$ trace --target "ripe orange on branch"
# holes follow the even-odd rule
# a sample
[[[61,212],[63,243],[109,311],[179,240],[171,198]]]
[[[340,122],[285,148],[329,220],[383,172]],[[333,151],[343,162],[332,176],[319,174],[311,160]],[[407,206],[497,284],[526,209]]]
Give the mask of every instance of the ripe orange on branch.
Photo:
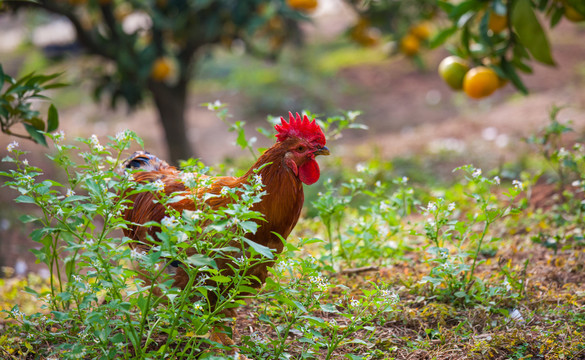
[[[463,81],[466,74],[470,70],[468,63],[463,59],[457,56],[449,56],[444,58],[439,65],[438,70],[439,74],[443,79],[451,88],[455,90],[459,90],[463,88]]]
[[[417,54],[418,54],[420,47],[420,39],[415,36],[411,34],[406,34],[401,40],[400,44],[400,48],[401,52],[408,56],[413,56]]]
[[[296,10],[305,11],[311,11],[315,9],[318,5],[318,1],[316,0],[287,0],[287,2],[288,6]]]
[[[409,32],[416,37],[421,40],[426,40],[430,37],[431,33],[431,27],[429,23],[427,22],[422,22],[420,23],[415,25],[411,28]]]
[[[500,84],[497,74],[490,68],[483,66],[480,66],[473,68],[466,73],[463,82],[463,90],[470,98],[479,99],[489,96],[497,90]]]
[[[508,21],[506,16],[504,15],[500,15],[494,12],[490,12],[489,16],[488,27],[493,33],[497,34],[501,32],[506,29],[508,25]]]

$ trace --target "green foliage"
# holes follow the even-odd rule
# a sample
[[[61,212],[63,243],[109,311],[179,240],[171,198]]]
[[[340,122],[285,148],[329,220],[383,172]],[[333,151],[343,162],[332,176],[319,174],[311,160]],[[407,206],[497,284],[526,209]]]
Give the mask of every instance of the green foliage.
[[[44,94],[48,90],[64,86],[65,85],[54,81],[60,74],[46,75],[38,75],[31,73],[19,79],[13,78],[4,72],[0,64],[0,130],[9,135],[31,140],[37,143],[47,146],[45,134],[53,132],[59,127],[59,119],[58,112],[54,105],[50,104],[47,115],[44,121],[39,112],[33,108],[33,102],[40,100],[49,100]],[[16,132],[12,127],[18,124],[22,124],[26,133]]]
[[[501,184],[499,177],[489,179],[483,176],[481,169],[477,169],[470,165],[456,169],[465,171],[467,184],[465,194],[467,198],[464,204],[473,204],[475,208],[467,209],[467,221],[455,218],[454,214],[457,208],[466,205],[453,202],[449,203],[443,198],[439,198],[434,202],[429,202],[423,213],[427,218],[424,228],[424,234],[431,244],[425,248],[429,255],[428,263],[431,267],[430,274],[422,279],[423,283],[431,284],[433,293],[441,300],[468,303],[484,303],[489,301],[492,296],[507,292],[505,288],[495,286],[491,288],[475,275],[476,268],[482,262],[480,258],[483,244],[487,241],[491,243],[499,241],[497,237],[488,237],[489,228],[497,221],[519,211],[514,206],[514,199],[519,195],[523,188],[522,182],[515,181],[513,187],[508,189],[505,195],[508,199],[503,205],[492,192],[491,187]]]

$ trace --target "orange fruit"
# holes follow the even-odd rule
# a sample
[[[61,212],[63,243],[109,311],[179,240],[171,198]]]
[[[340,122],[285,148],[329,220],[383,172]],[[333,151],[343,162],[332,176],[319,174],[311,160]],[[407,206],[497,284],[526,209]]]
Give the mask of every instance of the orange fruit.
[[[171,58],[167,57],[161,57],[156,59],[152,67],[151,72],[151,76],[153,80],[158,81],[167,81],[176,75],[177,71],[177,67],[175,62]]]
[[[415,36],[411,34],[406,34],[401,40],[400,44],[400,48],[401,52],[408,56],[412,56],[416,55],[419,51],[420,47],[420,39]]]
[[[463,59],[457,56],[448,56],[441,61],[439,65],[438,70],[439,74],[443,79],[451,88],[455,90],[459,90],[463,88],[463,82],[465,75],[470,69],[468,63]]]
[[[584,20],[585,20],[585,16],[584,16],[574,8],[569,5],[565,4],[564,7],[564,15],[569,21],[574,22],[580,22]]]
[[[497,34],[501,32],[507,28],[508,24],[507,16],[505,15],[500,15],[494,12],[490,12],[489,16],[488,27],[494,34]]]
[[[287,0],[287,3],[292,9],[304,11],[311,11],[315,9],[318,5],[318,1],[316,0]]]
[[[463,90],[468,96],[474,99],[480,99],[488,96],[495,92],[500,84],[497,74],[490,68],[483,66],[480,66],[473,68],[466,73],[463,82]]]
[[[414,35],[416,37],[421,40],[425,40],[429,38],[431,34],[431,27],[429,23],[427,22],[422,22],[410,28],[410,34]]]

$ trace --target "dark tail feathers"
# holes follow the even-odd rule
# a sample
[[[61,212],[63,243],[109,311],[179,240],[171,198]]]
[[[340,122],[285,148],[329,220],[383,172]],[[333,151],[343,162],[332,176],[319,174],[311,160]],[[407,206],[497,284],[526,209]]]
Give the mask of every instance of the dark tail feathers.
[[[162,160],[155,156],[145,151],[138,151],[133,154],[127,159],[123,162],[122,166],[126,169],[134,170],[139,169],[146,171],[157,171],[169,168],[171,167],[166,161]]]

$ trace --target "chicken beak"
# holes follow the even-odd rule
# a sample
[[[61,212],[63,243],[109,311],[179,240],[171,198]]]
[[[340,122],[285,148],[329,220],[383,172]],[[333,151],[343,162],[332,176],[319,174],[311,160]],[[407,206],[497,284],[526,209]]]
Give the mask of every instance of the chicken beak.
[[[330,155],[330,153],[329,149],[325,146],[324,146],[320,148],[319,148],[315,151],[313,153],[315,156],[320,155]]]

